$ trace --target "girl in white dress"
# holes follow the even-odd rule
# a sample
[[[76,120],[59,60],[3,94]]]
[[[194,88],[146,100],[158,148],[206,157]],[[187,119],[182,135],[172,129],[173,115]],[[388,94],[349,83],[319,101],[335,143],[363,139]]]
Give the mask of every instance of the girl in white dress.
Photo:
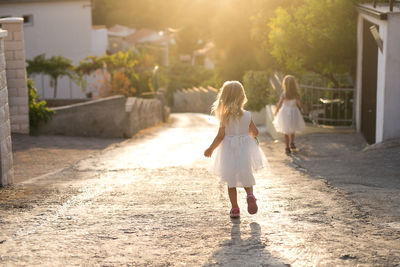
[[[240,210],[237,201],[237,194],[236,187],[244,187],[247,193],[248,213],[255,214],[258,209],[255,198],[253,194],[253,186],[255,183],[253,172],[267,166],[267,160],[259,147],[255,138],[259,133],[251,118],[251,113],[242,109],[247,100],[242,84],[237,81],[226,81],[220,91],[212,109],[219,121],[220,125],[218,133],[211,145],[203,154],[207,157],[212,157],[211,172],[221,177],[221,180],[227,183],[229,197],[232,207],[229,215],[233,218],[238,218],[240,215]]]
[[[284,77],[282,85],[283,92],[278,103],[275,113],[275,118],[273,122],[275,127],[277,131],[283,133],[285,140],[286,148],[285,150],[287,154],[291,154],[291,149],[296,149],[294,142],[295,132],[303,130],[305,126],[304,120],[298,108],[303,109],[300,100],[300,96],[298,86],[293,76],[288,75]]]

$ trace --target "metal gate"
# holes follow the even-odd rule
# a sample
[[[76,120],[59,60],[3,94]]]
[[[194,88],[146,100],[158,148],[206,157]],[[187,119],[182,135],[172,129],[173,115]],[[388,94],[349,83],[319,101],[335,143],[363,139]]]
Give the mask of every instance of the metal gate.
[[[344,126],[355,127],[354,118],[354,88],[330,88],[307,85],[300,85],[301,97],[301,101],[304,108],[304,114],[303,116],[305,120],[313,123],[319,125]]]

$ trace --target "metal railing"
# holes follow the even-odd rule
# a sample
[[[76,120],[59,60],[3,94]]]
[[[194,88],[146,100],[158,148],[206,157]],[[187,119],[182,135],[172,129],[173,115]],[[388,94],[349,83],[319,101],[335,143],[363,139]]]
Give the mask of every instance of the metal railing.
[[[354,122],[354,88],[329,88],[310,85],[304,85],[300,84],[301,94],[301,100],[304,110],[304,114],[303,116],[305,120],[317,125],[345,126],[354,127],[355,123]]]
[[[389,6],[390,12],[392,12],[394,7],[394,4],[399,1],[391,0],[385,0],[383,1],[378,1],[381,2],[385,3],[389,2]],[[378,0],[377,2],[377,0],[373,0],[373,4],[374,8],[376,8]]]

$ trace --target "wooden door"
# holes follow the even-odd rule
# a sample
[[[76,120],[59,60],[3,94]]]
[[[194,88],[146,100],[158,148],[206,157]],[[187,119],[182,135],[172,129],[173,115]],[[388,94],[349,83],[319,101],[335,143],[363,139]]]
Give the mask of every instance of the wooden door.
[[[363,44],[362,67],[362,86],[361,109],[361,130],[366,140],[370,144],[375,143],[376,123],[376,108],[377,86],[377,76],[378,54],[378,47],[375,40],[372,35],[369,28],[374,25],[370,22],[364,19],[363,34]]]

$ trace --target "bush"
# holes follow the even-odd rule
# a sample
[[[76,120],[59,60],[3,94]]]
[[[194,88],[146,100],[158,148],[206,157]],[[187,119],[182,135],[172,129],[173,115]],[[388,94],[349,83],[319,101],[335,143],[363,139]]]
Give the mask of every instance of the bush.
[[[270,73],[263,71],[247,71],[243,78],[243,83],[246,93],[248,100],[247,105],[246,103],[246,108],[250,110],[257,111],[261,110],[266,104],[275,103],[276,101],[276,95],[275,91],[271,88],[269,80],[270,78]]]
[[[192,87],[204,85],[203,83],[208,80],[212,79],[214,76],[214,71],[206,69],[202,66],[197,65],[193,66],[187,63],[178,62],[168,67],[166,71],[167,81],[168,84],[167,89],[167,95],[171,101],[173,93],[177,90],[188,88],[192,88]]]
[[[38,127],[41,122],[46,122],[50,120],[52,116],[55,112],[46,107],[46,101],[39,101],[38,98],[37,91],[32,80],[28,79],[27,82],[29,102],[29,114],[30,130],[30,134],[33,135],[35,134]]]

